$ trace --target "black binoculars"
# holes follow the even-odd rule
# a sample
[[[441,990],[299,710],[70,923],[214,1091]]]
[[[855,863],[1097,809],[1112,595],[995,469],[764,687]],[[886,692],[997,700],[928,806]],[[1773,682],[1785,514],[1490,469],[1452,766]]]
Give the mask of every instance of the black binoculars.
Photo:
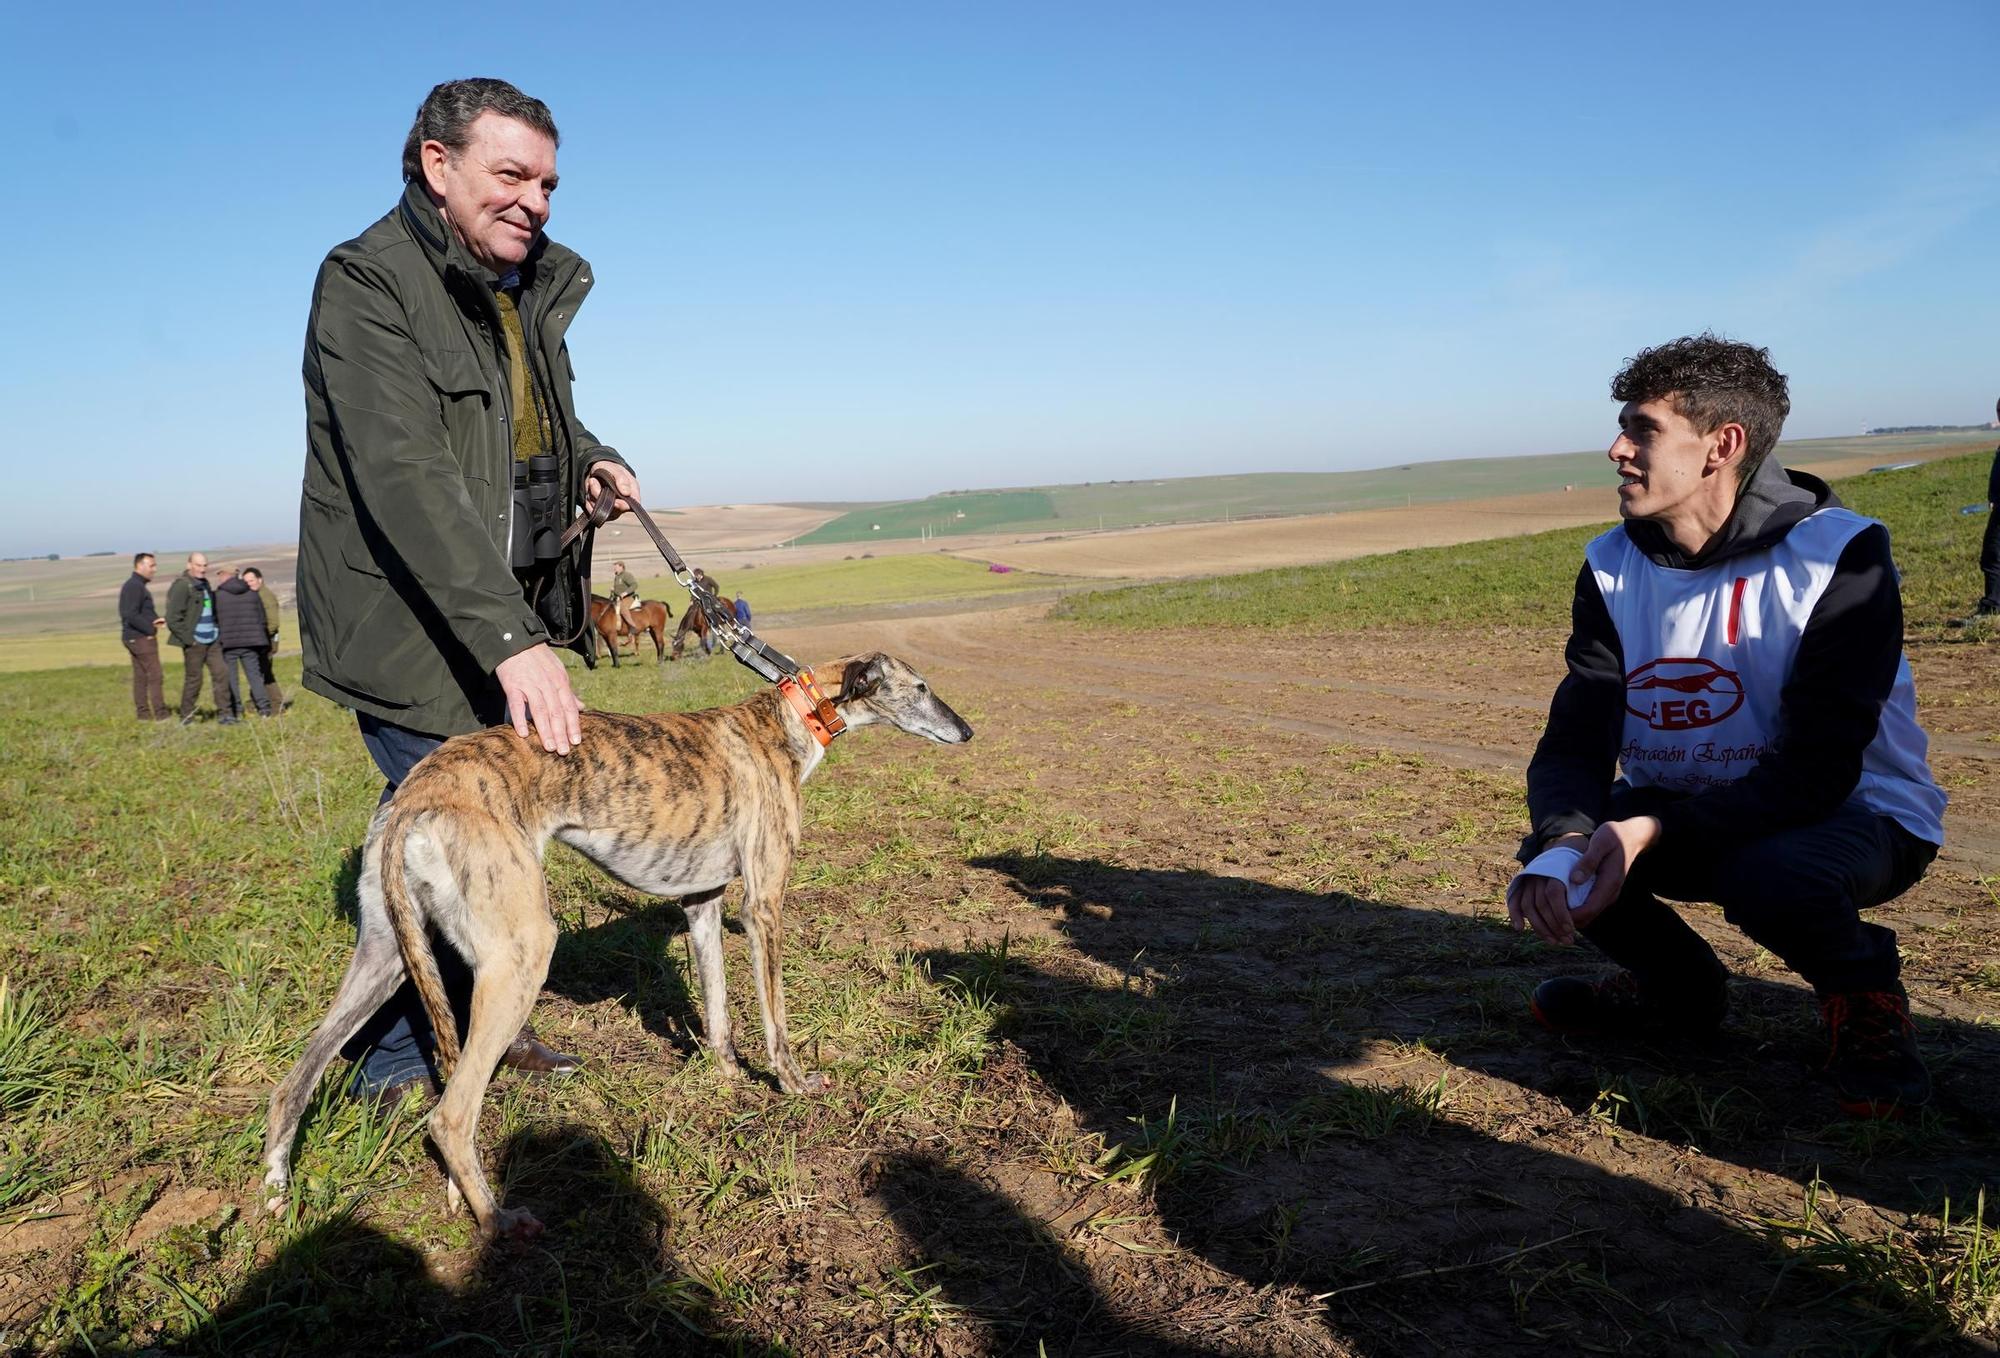
[[[560,539],[565,526],[562,489],[558,483],[559,471],[558,457],[544,452],[514,463],[510,561],[515,571],[526,571],[555,560],[560,554]]]

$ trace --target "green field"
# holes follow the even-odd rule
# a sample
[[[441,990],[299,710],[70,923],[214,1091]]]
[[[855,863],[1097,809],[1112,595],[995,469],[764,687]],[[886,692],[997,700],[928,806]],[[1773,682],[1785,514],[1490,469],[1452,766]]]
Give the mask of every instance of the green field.
[[[1347,629],[1412,624],[1560,625],[1565,621],[1582,548],[1602,528],[1572,528],[1528,536],[1401,552],[1348,561],[1077,594],[1063,601],[1056,615],[1082,623],[1144,629],[1187,627],[1297,627]],[[1963,507],[1984,501],[1991,455],[1983,452],[1900,470],[1845,478],[1836,487],[1844,503],[1889,525],[1902,572],[1907,625],[1933,629],[1966,612],[1981,591],[1976,562],[1986,516],[1960,513]]]
[[[830,543],[919,536],[920,530],[945,537],[999,531],[1018,533],[1118,528],[1147,524],[1322,513],[1542,492],[1569,485],[1603,484],[1607,476],[1603,450],[1521,457],[1460,459],[1328,473],[1274,473],[1118,481],[997,491],[954,492],[850,512],[797,539],[801,543]],[[1908,453],[1981,446],[1964,432],[1872,436],[1780,442],[1778,455],[1788,463],[1865,456],[1888,462]]]

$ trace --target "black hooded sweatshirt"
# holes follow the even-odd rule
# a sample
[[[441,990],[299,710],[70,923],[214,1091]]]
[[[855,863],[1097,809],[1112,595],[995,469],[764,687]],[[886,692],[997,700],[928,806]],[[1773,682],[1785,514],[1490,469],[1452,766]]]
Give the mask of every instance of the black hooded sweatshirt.
[[[1886,528],[1876,523],[1851,538],[1802,634],[1794,665],[1780,695],[1780,739],[1749,774],[1730,784],[1686,796],[1659,812],[1663,845],[1691,832],[1714,840],[1740,842],[1827,818],[1853,793],[1901,664],[1903,634],[1900,589]],[[1593,831],[1607,814],[1624,721],[1626,670],[1619,637],[1587,561],[1576,582],[1566,659],[1568,672],[1552,699],[1547,726],[1529,765],[1527,783],[1532,831],[1520,848],[1523,863],[1564,833]],[[1655,565],[1699,572],[1772,545],[1816,510],[1841,503],[1825,482],[1766,459],[1745,487],[1728,521],[1697,555],[1675,547],[1658,523],[1629,520],[1622,529]],[[1784,738],[1798,730],[1812,733],[1809,741]]]

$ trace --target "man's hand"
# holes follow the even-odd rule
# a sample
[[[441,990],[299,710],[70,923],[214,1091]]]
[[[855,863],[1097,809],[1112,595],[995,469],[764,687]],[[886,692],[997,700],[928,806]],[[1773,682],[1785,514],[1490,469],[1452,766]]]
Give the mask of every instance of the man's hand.
[[[1537,876],[1518,876],[1510,886],[1506,901],[1510,925],[1517,931],[1529,927],[1546,942],[1568,946],[1575,942],[1576,923],[1568,906],[1568,885],[1550,878]],[[1585,847],[1584,837],[1578,832],[1553,840],[1548,847],[1566,843],[1580,850]]]
[[[1601,823],[1592,835],[1572,875],[1572,880],[1579,882],[1594,874],[1596,879],[1585,902],[1570,914],[1578,926],[1587,925],[1618,899],[1631,868],[1641,854],[1658,841],[1662,830],[1660,821],[1651,815]]]
[[[565,756],[581,739],[580,714],[582,706],[574,692],[566,667],[548,644],[538,644],[501,662],[494,673],[505,694],[509,717],[519,738],[528,739],[531,722],[545,750]]]
[[[156,617],[152,625],[156,630],[166,628],[166,620]]]
[[[592,464],[585,472],[585,504],[587,510],[594,510],[607,481],[615,495],[613,512],[609,517],[614,519],[642,503],[640,482],[630,469],[614,461],[602,460]]]

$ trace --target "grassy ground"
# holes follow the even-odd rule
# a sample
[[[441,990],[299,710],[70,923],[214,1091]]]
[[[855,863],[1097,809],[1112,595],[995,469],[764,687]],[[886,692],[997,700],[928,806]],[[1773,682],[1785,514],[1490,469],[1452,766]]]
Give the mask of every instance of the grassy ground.
[[[823,1099],[724,1083],[700,1049],[680,911],[617,887],[558,849],[548,859],[561,940],[536,1020],[545,1036],[590,1062],[573,1080],[496,1079],[480,1136],[497,1187],[552,1228],[534,1248],[483,1247],[445,1204],[416,1103],[378,1114],[323,1094],[300,1133],[290,1213],[256,1210],[264,1101],[330,998],[350,949],[354,854],[379,789],[346,714],[297,690],[295,657],[279,661],[296,706],[280,722],[157,728],[131,722],[122,672],[80,668],[0,677],[0,1351],[83,1353],[926,1353],[1419,1354],[1460,1350],[1470,1334],[1490,1353],[1895,1353],[2000,1335],[2000,1247],[1982,1189],[2000,1181],[1995,880],[1940,863],[1897,921],[1941,1089],[1939,1110],[1905,1128],[1832,1122],[1810,1072],[1808,1007],[1781,965],[1702,912],[1693,916],[1741,980],[1731,1043],[1695,1053],[1549,1043],[1519,1003],[1551,959],[1492,920],[1520,816],[1518,772],[1415,747],[1497,750],[1518,763],[1553,675],[1577,541],[1515,540],[1525,560],[1461,626],[1426,613],[1423,554],[1377,563],[1370,590],[1417,621],[1351,635],[1337,607],[1299,636],[1254,630],[1225,639],[974,619],[908,625],[918,646],[966,643],[942,690],[980,731],[965,750],[932,749],[874,731],[839,745],[808,789],[806,845],[789,891],[785,966],[795,1040],[837,1083]],[[1972,584],[1950,467],[1842,487],[1895,526],[1914,604],[1935,619]],[[734,700],[754,681],[718,660],[577,674],[592,707],[646,711]],[[1944,715],[1966,743],[1995,730],[1982,642],[1933,648],[1956,666]],[[1955,815],[1992,802],[1981,760],[1952,756]],[[757,1047],[742,940],[727,940],[734,1014]],[[1535,620],[1515,646],[1490,623],[1507,588]],[[1380,737],[1330,734],[1374,706]]]
[[[1603,529],[1585,527],[1443,548],[1420,549],[1344,562],[1095,592],[1068,598],[1057,614],[1087,624],[1128,628],[1224,627],[1353,629],[1406,624],[1559,626],[1568,620],[1569,591],[1549,589],[1550,580],[1572,581],[1580,567],[1582,547]],[[1966,613],[1981,591],[1976,565],[1985,515],[1961,513],[1968,504],[1983,503],[1992,454],[1983,452],[1902,470],[1845,478],[1836,487],[1843,503],[1889,525],[1900,570],[1908,626],[1929,632]]]

